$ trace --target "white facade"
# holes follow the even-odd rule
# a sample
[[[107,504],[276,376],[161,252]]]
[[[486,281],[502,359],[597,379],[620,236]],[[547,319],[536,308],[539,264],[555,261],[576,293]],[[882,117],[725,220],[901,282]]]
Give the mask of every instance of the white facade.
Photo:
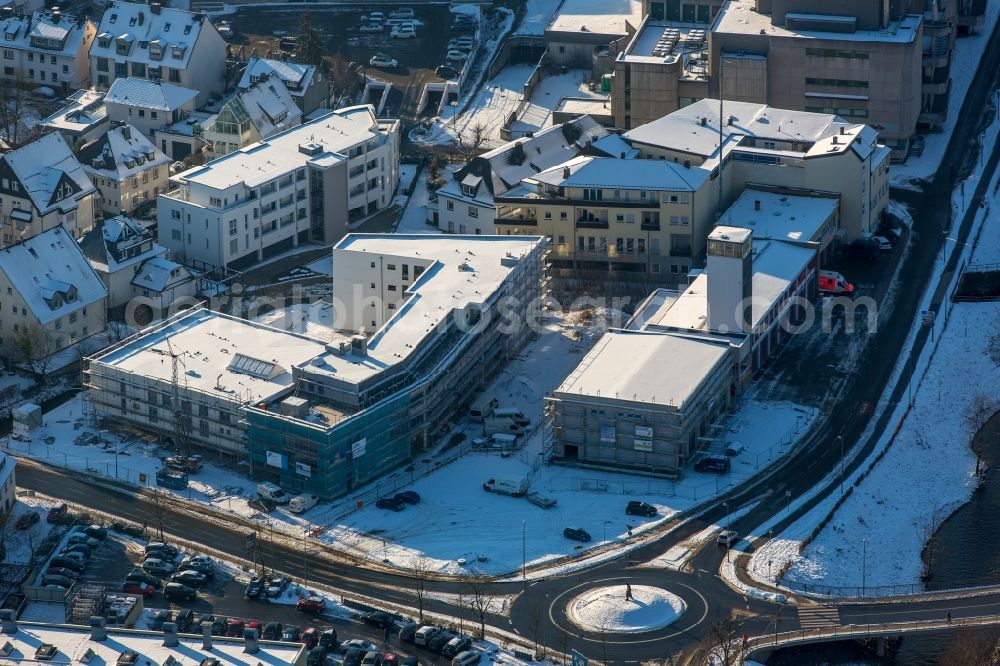
[[[733,227],[717,227],[708,235],[707,260],[707,270],[712,278],[708,280],[707,311],[707,325],[710,330],[725,333],[748,333],[751,323],[748,318],[752,284],[751,230]]]
[[[158,198],[159,240],[171,250],[173,258],[187,265],[201,264],[243,268],[308,240],[331,243],[346,235],[348,220],[374,213],[390,204],[398,181],[399,123],[378,121],[371,105],[344,108],[198,167],[177,175],[170,180],[177,188]]]
[[[58,10],[48,11],[37,11],[29,16],[2,15],[0,19],[0,30],[3,34],[0,80],[8,82],[16,81],[29,86],[48,86],[64,94],[71,90],[86,86],[89,80],[88,51],[96,33],[95,25],[88,20],[61,14]]]
[[[112,128],[101,138],[83,147],[80,151],[80,159],[86,172],[98,190],[97,208],[108,216],[131,213],[142,204],[155,199],[158,194],[167,189],[169,173],[169,158],[159,150],[144,136],[129,125]]]
[[[111,86],[104,99],[107,116],[113,122],[131,125],[152,140],[156,131],[182,119],[193,110],[198,91],[175,85],[135,78],[118,78]]]
[[[15,490],[16,479],[15,474],[16,460],[12,457],[0,452],[0,525],[4,522],[11,509],[16,501]]]

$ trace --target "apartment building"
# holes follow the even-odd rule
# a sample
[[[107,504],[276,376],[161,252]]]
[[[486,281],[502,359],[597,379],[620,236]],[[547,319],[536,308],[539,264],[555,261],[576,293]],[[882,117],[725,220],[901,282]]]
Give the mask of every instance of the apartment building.
[[[579,155],[609,135],[608,131],[588,115],[572,121],[540,130],[532,136],[510,142],[476,157],[456,172],[450,180],[435,193],[428,205],[428,221],[448,233],[489,235],[496,233],[496,197],[517,186],[521,180]]]
[[[0,30],[3,34],[1,80],[8,84],[13,83],[32,87],[47,86],[62,94],[86,86],[89,80],[88,52],[97,32],[94,25],[89,19],[62,14],[58,9],[34,11],[30,16],[14,14],[9,5],[0,11]]]
[[[301,124],[302,113],[289,92],[279,79],[262,74],[255,83],[246,88],[240,88],[225,102],[217,115],[202,126],[202,136],[205,143],[206,159],[213,160]]]
[[[371,105],[343,108],[170,178],[174,189],[158,197],[159,238],[177,260],[187,265],[200,264],[237,268],[248,266],[307,241],[332,243],[346,235],[348,222],[390,206],[399,177],[399,121],[378,121]]]
[[[204,143],[200,138],[202,125],[213,116],[209,113],[196,111],[195,107],[198,91],[167,83],[136,78],[117,78],[105,95],[104,102],[107,115],[112,122],[131,125],[148,138],[165,154],[173,160],[182,160],[203,147]]]
[[[529,304],[539,295],[545,239],[528,237],[350,234],[332,250],[334,292],[340,304],[334,320],[339,328],[324,340],[200,309],[186,311],[86,360],[85,369],[91,403],[101,416],[175,440],[178,426],[171,407],[174,391],[179,392],[187,431],[194,446],[247,463],[254,478],[272,481],[291,491],[336,498],[402,464],[442,436],[440,424],[462,407],[464,399],[487,384],[504,360],[517,353],[531,334],[526,324],[502,331],[501,322],[525,323]],[[176,389],[171,383],[171,363],[163,363],[163,351],[171,349],[185,365],[185,379]],[[501,303],[516,305],[499,317]]]
[[[44,119],[40,123],[45,129],[59,132],[75,152],[85,144],[100,138],[109,128],[110,124],[104,103],[104,94],[93,90],[83,89],[70,95],[65,106]]]
[[[0,452],[0,523],[4,523],[16,501],[16,476],[15,472],[16,460],[12,457]]]
[[[264,78],[276,78],[282,82],[303,114],[307,115],[318,108],[327,106],[330,98],[329,82],[324,73],[312,65],[258,57],[254,56],[247,61],[246,67],[237,87],[245,90]]]
[[[641,0],[624,0],[596,5],[592,0],[564,0],[543,32],[549,64],[588,68],[592,66],[595,49],[606,47],[610,43],[625,39],[633,33],[643,19],[643,4]]]
[[[520,186],[497,198],[497,233],[544,235],[551,239],[550,262],[554,269],[563,269],[574,276],[615,274],[626,278],[628,273],[653,279],[682,279],[704,251],[705,238],[710,230],[715,208],[711,188],[711,171],[700,167],[664,161],[582,156],[523,180]]]
[[[170,159],[152,144],[149,139],[128,124],[110,129],[103,137],[80,148],[79,157],[85,171],[98,190],[97,208],[109,218],[122,213],[130,214],[138,207],[156,198],[159,193],[167,190]]]
[[[8,362],[42,363],[57,352],[104,330],[106,289],[75,240],[60,225],[0,250],[0,292],[3,296],[4,307],[0,312],[0,355]],[[25,357],[25,341],[29,341],[30,357]]]
[[[714,200],[720,216],[748,186],[757,184],[786,188],[786,194],[810,192],[835,194],[839,199],[840,239],[846,242],[875,234],[888,201],[890,149],[881,144],[879,134],[868,125],[855,123],[830,114],[781,109],[762,104],[725,101],[722,106],[723,120],[720,132],[719,100],[704,99],[662,118],[624,133],[622,137],[638,151],[639,157],[702,167],[718,174],[721,160],[721,181],[714,180]]]
[[[226,43],[206,15],[165,7],[156,2],[141,4],[112,0],[106,7],[90,50],[91,81],[98,90],[108,90],[117,78],[131,77],[165,82],[198,91],[195,106],[200,107],[225,89]]]
[[[73,238],[78,238],[93,226],[97,191],[61,133],[50,133],[14,151],[0,155],[0,218],[3,228],[0,246],[7,246],[62,226]]]

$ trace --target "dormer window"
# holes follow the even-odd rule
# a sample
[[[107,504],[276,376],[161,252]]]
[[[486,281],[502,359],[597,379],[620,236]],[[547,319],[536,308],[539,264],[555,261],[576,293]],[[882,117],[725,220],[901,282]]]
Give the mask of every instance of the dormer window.
[[[59,185],[56,191],[56,200],[62,200],[72,196],[73,194],[73,188],[67,183],[63,183]]]
[[[110,45],[111,36],[107,33],[101,33],[98,37],[98,43],[101,48],[108,48]]]
[[[166,22],[164,26],[164,32],[169,32],[169,31],[171,27],[171,23],[170,22]]]
[[[113,14],[110,16],[109,23],[113,24],[116,23],[117,18],[117,14]]]
[[[185,26],[184,30],[184,34],[186,35],[190,33],[191,29],[192,26],[189,24]]]
[[[186,49],[186,45],[181,45],[176,45],[172,46],[172,57],[175,59],[183,59]]]
[[[476,194],[476,187],[469,185],[462,185],[463,194],[470,197],[474,197]]]

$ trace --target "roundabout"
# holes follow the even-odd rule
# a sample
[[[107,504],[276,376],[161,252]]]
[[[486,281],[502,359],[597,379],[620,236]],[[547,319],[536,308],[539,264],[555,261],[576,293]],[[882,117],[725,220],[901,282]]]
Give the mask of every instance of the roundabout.
[[[569,600],[566,609],[567,619],[578,627],[589,632],[636,633],[658,630],[670,625],[682,617],[686,609],[686,603],[678,596],[658,587],[639,585],[620,584],[590,589]]]

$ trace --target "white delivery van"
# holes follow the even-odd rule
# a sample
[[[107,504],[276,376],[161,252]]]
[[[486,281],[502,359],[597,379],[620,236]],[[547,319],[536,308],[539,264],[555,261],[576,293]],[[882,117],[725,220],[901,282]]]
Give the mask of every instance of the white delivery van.
[[[492,415],[496,418],[507,418],[511,420],[516,424],[526,428],[530,424],[530,420],[517,408],[495,408]]]
[[[264,482],[257,485],[257,494],[264,499],[280,504],[290,502],[291,496],[274,483]]]
[[[289,503],[289,511],[299,514],[304,512],[315,506],[318,502],[318,497],[308,494],[302,494],[292,498]]]
[[[523,435],[525,431],[523,426],[516,423],[511,418],[501,417],[492,417],[486,419],[484,423],[484,436],[490,436],[496,433],[500,433],[512,435],[516,437]]]
[[[426,646],[431,639],[438,634],[441,630],[439,627],[431,625],[423,625],[414,633],[414,641],[416,645]]]
[[[472,421],[477,422],[482,422],[493,414],[493,410],[498,406],[498,402],[496,398],[485,396],[476,401],[469,409],[469,416]]]
[[[528,480],[524,477],[517,478],[511,477],[496,477],[488,480],[483,486],[484,490],[491,492],[519,497],[524,496],[528,489]]]

